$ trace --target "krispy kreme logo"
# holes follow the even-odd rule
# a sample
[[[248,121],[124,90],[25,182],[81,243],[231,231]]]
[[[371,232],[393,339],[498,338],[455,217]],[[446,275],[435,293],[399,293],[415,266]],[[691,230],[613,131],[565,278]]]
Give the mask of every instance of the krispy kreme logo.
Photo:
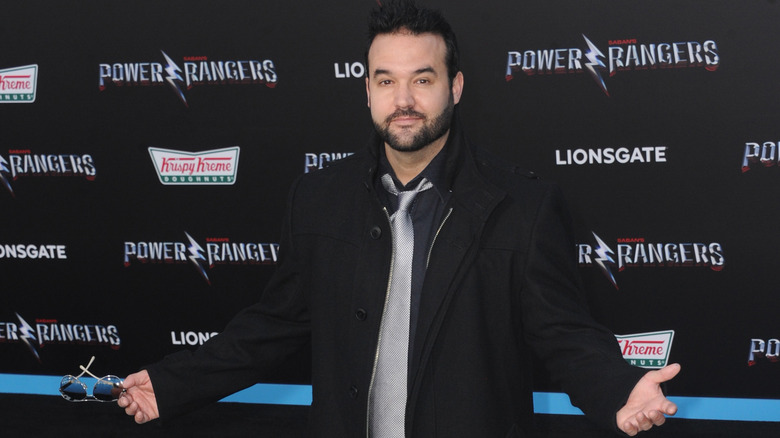
[[[629,364],[645,368],[662,368],[667,364],[674,334],[673,330],[624,335],[615,335],[624,358]]]

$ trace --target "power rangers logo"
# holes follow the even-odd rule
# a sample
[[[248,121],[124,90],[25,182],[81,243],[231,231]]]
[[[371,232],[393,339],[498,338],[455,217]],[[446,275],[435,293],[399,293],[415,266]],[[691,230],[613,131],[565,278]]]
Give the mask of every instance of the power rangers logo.
[[[616,289],[619,289],[615,277],[615,272],[623,272],[626,268],[641,267],[682,267],[705,266],[715,271],[720,271],[724,268],[725,259],[723,255],[723,249],[720,243],[649,243],[643,238],[619,238],[614,246],[618,250],[615,251],[609,246],[596,234],[592,233],[595,239],[596,245],[586,244],[577,244],[578,254],[578,262],[581,267],[597,265]]]
[[[774,338],[766,340],[758,338],[753,338],[750,342],[750,349],[748,359],[748,366],[755,366],[759,358],[763,358],[772,363],[780,362],[780,340]]]
[[[106,63],[99,64],[99,91],[105,91],[110,83],[117,87],[161,85],[167,83],[185,106],[189,106],[183,91],[202,85],[264,84],[270,88],[275,87],[278,80],[273,60],[211,60],[205,56],[192,56],[184,57],[181,67],[163,51],[161,51],[164,62]]]
[[[61,176],[82,177],[90,181],[95,180],[96,169],[92,155],[86,154],[34,154],[28,149],[11,149],[7,159],[0,155],[0,183],[11,195],[15,196],[11,183],[21,177],[34,176]]]
[[[344,152],[342,153],[305,153],[305,159],[304,172],[308,173],[328,166],[330,162],[336,161],[354,154],[351,152]]]
[[[210,281],[207,270],[218,264],[239,264],[244,265],[275,264],[278,259],[279,247],[278,243],[240,243],[232,242],[227,238],[206,238],[205,250],[192,236],[185,232],[186,242],[177,241],[157,242],[124,242],[124,266],[129,267],[134,260],[143,263],[155,263],[174,264],[190,262],[197,270],[203,279],[210,285]]]
[[[119,349],[121,345],[121,340],[118,334],[118,328],[114,325],[106,325],[62,323],[55,319],[36,319],[34,326],[30,324],[20,315],[16,312],[17,322],[0,322],[0,343],[24,343],[35,357],[37,361],[42,362],[38,350],[46,344],[65,344],[98,345],[107,346],[113,349]]]
[[[604,79],[605,76],[613,77],[617,72],[663,68],[702,67],[711,72],[718,68],[720,60],[716,43],[711,40],[701,42],[680,42],[638,43],[636,39],[610,40],[606,53],[583,34],[584,45],[580,48],[543,49],[508,52],[506,75],[507,81],[512,80],[515,72],[521,72],[528,76],[588,72],[608,97],[609,95]]]
[[[754,167],[771,167],[780,164],[780,142],[776,141],[767,141],[760,144],[756,142],[746,142],[745,147],[742,164],[742,173],[746,172],[750,170]]]

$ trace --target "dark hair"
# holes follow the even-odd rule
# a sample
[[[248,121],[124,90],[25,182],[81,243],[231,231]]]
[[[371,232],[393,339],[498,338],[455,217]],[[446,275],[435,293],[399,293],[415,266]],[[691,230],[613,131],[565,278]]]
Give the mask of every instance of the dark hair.
[[[383,4],[378,1],[379,5],[370,13],[368,23],[368,39],[365,54],[366,66],[368,70],[368,51],[376,36],[382,34],[390,34],[407,31],[413,35],[428,33],[441,36],[444,40],[446,48],[445,62],[447,67],[448,76],[451,82],[460,70],[459,61],[459,51],[456,37],[451,27],[440,12],[436,10],[418,7],[413,0],[389,0]]]

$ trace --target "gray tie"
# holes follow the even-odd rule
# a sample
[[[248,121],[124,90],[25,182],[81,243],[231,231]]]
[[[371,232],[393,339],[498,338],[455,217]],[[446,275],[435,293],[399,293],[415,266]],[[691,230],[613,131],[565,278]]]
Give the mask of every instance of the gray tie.
[[[393,240],[393,256],[389,292],[381,323],[376,368],[369,406],[371,438],[391,438],[404,437],[407,385],[412,266],[414,243],[414,234],[412,222],[408,209],[419,192],[429,189],[433,185],[423,178],[415,189],[399,192],[389,174],[382,176],[382,183],[387,191],[398,196],[399,205],[397,210],[390,218]]]

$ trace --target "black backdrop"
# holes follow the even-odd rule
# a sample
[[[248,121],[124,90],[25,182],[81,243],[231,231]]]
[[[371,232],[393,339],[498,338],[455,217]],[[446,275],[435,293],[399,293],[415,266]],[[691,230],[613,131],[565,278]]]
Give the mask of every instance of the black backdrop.
[[[47,376],[73,373],[94,354],[97,370],[123,375],[180,348],[191,348],[222,328],[236,311],[257,300],[271,274],[287,188],[296,176],[364,146],[370,127],[362,75],[366,14],[376,2],[178,1],[159,2],[17,2],[5,6],[0,26],[0,204],[0,373]],[[485,1],[424,2],[443,10],[460,37],[466,86],[460,109],[469,136],[479,144],[563,187],[574,216],[582,270],[594,316],[620,336],[673,331],[673,341],[662,344],[661,361],[682,362],[685,371],[669,385],[670,393],[680,396],[779,399],[777,262],[780,179],[778,160],[780,106],[778,5],[773,1]],[[149,148],[173,150],[179,163],[227,163],[232,169],[208,184],[185,177],[182,184],[163,184]],[[269,381],[307,383],[306,355],[284,365]],[[229,161],[225,151],[207,157],[203,152],[239,147],[238,160]],[[211,247],[224,259],[211,266],[193,255],[206,258]],[[555,390],[539,371],[538,390]],[[159,257],[138,257],[148,247],[160,248]],[[224,248],[248,250],[247,256],[222,254]]]

